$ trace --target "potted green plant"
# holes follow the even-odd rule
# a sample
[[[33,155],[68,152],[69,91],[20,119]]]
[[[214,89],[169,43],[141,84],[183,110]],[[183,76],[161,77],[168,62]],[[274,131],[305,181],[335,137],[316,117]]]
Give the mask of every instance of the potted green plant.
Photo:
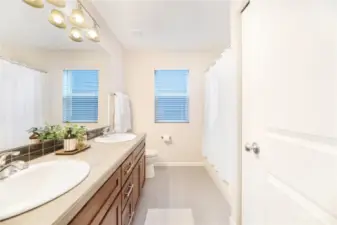
[[[57,140],[61,138],[62,132],[62,127],[59,125],[48,125],[48,123],[45,127],[41,128],[40,128],[38,132],[40,133],[39,138],[39,139],[43,141],[48,140]]]
[[[80,149],[84,148],[88,145],[87,140],[87,130],[85,126],[80,126],[80,127],[77,132],[77,140],[78,138],[77,148]]]
[[[41,142],[40,139],[40,132],[38,128],[37,127],[33,127],[28,130],[26,131],[30,134],[32,134],[29,136],[30,142],[30,144],[37,144]]]
[[[66,151],[73,151],[77,149],[82,149],[86,146],[86,142],[85,138],[86,134],[86,130],[85,127],[81,126],[79,126],[76,124],[67,124],[63,129],[64,149]]]

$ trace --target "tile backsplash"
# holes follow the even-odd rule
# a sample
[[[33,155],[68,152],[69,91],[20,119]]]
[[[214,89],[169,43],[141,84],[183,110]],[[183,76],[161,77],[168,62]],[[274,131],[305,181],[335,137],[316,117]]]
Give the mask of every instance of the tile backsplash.
[[[11,156],[13,157],[7,159],[7,162],[15,161],[18,160],[29,161],[51,153],[54,153],[55,151],[63,148],[63,141],[61,140],[48,140],[38,144],[32,144],[15,148],[4,151],[4,152],[15,151],[20,151],[20,154],[17,156]],[[88,140],[92,139],[101,135],[102,135],[104,127],[100,128],[99,128],[87,131]]]

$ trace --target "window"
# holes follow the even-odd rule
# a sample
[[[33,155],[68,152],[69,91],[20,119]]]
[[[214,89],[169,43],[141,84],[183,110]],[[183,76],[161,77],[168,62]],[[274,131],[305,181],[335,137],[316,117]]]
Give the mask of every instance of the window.
[[[155,73],[155,122],[158,123],[185,123],[189,122],[189,107],[188,84],[188,70],[156,70]]]
[[[98,118],[98,70],[65,70],[63,76],[63,122],[97,122]]]

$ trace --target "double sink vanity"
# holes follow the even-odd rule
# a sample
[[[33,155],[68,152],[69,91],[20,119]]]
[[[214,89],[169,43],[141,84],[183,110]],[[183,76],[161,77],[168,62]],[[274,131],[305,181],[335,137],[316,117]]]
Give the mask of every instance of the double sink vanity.
[[[50,154],[31,161],[29,167],[12,175],[0,181],[0,225],[108,225],[130,225],[135,214],[137,203],[141,194],[145,181],[145,135],[141,134],[127,137],[123,136],[98,137],[95,141],[89,141],[91,148],[79,154],[71,156],[58,156]]]

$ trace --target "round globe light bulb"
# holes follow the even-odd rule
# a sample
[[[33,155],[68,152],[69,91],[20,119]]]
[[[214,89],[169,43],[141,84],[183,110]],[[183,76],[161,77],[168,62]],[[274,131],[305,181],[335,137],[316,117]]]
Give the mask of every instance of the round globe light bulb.
[[[79,32],[75,31],[75,33],[74,31],[72,35],[76,38],[80,38],[81,36]]]
[[[60,24],[61,24],[65,21],[64,20],[61,16],[57,15],[53,17],[55,18],[54,19],[55,23]]]
[[[74,16],[76,22],[80,24],[82,24],[84,21],[84,19],[82,15],[76,14]]]
[[[92,38],[96,38],[98,35],[96,30],[90,30],[88,33],[88,35]]]

